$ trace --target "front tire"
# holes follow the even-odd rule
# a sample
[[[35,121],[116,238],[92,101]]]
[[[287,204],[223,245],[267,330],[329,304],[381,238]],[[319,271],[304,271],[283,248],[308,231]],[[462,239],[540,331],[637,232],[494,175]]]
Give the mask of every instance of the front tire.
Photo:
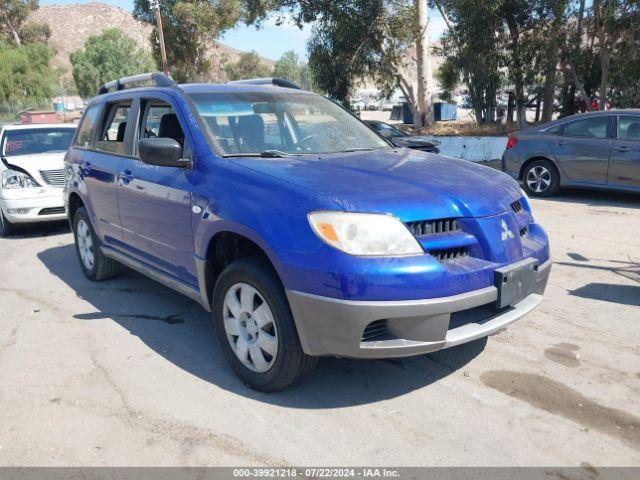
[[[273,392],[282,390],[299,381],[310,373],[317,363],[317,357],[308,356],[303,352],[298,336],[293,317],[281,282],[271,266],[258,256],[233,262],[220,274],[213,293],[213,318],[219,343],[227,360],[234,371],[250,388],[265,392]]]
[[[17,230],[17,226],[9,221],[4,215],[1,208],[0,209],[0,224],[2,228],[3,237],[4,236],[11,236],[15,234]]]
[[[554,195],[558,190],[560,186],[560,176],[558,171],[554,164],[550,161],[545,159],[540,159],[532,162],[528,165],[523,173],[522,179],[524,189],[529,196],[538,197],[548,197]]]
[[[116,261],[105,256],[102,252],[99,246],[99,241],[90,221],[88,213],[84,207],[79,207],[74,216],[73,230],[76,249],[82,270],[86,277],[93,281],[99,281],[115,277],[119,274],[120,268],[120,264]]]

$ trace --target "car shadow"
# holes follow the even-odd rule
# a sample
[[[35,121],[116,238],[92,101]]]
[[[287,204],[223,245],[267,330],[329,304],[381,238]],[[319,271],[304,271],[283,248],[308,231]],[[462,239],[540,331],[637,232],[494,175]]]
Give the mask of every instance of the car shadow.
[[[3,240],[17,240],[29,238],[50,236],[64,234],[70,231],[69,223],[65,220],[50,222],[42,222],[23,224],[18,224],[15,233],[9,236],[5,236],[1,226],[0,227],[1,236]]]
[[[487,342],[486,338],[457,347],[417,357],[385,360],[365,360],[322,358],[315,372],[306,380],[282,392],[265,394],[249,389],[231,372],[217,343],[210,315],[195,302],[127,268],[119,278],[103,282],[90,282],[81,271],[73,244],[48,249],[39,253],[38,258],[53,275],[57,276],[93,307],[95,311],[73,315],[79,321],[91,321],[103,319],[112,319],[160,355],[187,372],[233,393],[272,404],[300,409],[336,408],[371,403],[401,396],[434,383],[460,369],[481,353]]]
[[[568,203],[576,203],[591,206],[628,207],[632,207],[637,208],[640,203],[640,193],[615,191],[611,190],[603,190],[584,188],[579,188],[563,187],[554,195],[550,197],[537,198],[538,201]]]

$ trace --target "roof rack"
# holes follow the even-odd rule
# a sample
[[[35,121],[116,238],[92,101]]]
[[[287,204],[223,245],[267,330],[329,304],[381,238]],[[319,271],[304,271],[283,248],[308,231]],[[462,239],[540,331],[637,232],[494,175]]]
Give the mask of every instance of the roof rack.
[[[146,82],[154,82],[156,87],[171,87],[176,85],[176,82],[169,77],[159,72],[152,72],[125,77],[103,84],[99,90],[98,95],[104,94],[112,90],[123,90],[128,85]]]
[[[259,78],[231,81],[226,83],[231,84],[240,84],[263,85],[271,85],[280,87],[296,89],[300,90],[302,88],[294,83],[290,81],[280,78],[268,77],[263,78]]]

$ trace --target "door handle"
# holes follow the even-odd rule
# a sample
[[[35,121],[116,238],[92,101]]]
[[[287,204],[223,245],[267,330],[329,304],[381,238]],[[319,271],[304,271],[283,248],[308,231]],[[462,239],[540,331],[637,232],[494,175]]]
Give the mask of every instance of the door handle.
[[[555,143],[559,146],[561,146],[565,145],[565,141],[561,140],[560,140]]]
[[[122,183],[126,185],[130,183],[133,179],[132,171],[127,169],[119,173],[119,178],[121,179]]]
[[[614,147],[614,151],[615,150],[619,152],[626,152],[631,150],[630,147],[625,146],[621,146],[619,147]]]

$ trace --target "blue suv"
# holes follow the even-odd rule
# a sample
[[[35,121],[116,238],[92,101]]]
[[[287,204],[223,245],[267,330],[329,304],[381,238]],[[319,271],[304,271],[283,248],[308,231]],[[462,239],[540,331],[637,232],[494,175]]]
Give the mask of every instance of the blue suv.
[[[394,146],[339,105],[280,79],[261,79],[217,85],[205,84],[178,85],[157,72],[106,83],[87,107],[66,157],[65,200],[82,270],[91,281],[115,277],[123,264],[198,301],[212,316],[220,345],[234,372],[251,387],[264,391],[282,390],[310,373],[320,356],[379,358],[417,355],[465,343],[497,331],[534,309],[541,302],[551,266],[547,234],[533,218],[529,202],[517,183],[504,173],[468,162]]]

